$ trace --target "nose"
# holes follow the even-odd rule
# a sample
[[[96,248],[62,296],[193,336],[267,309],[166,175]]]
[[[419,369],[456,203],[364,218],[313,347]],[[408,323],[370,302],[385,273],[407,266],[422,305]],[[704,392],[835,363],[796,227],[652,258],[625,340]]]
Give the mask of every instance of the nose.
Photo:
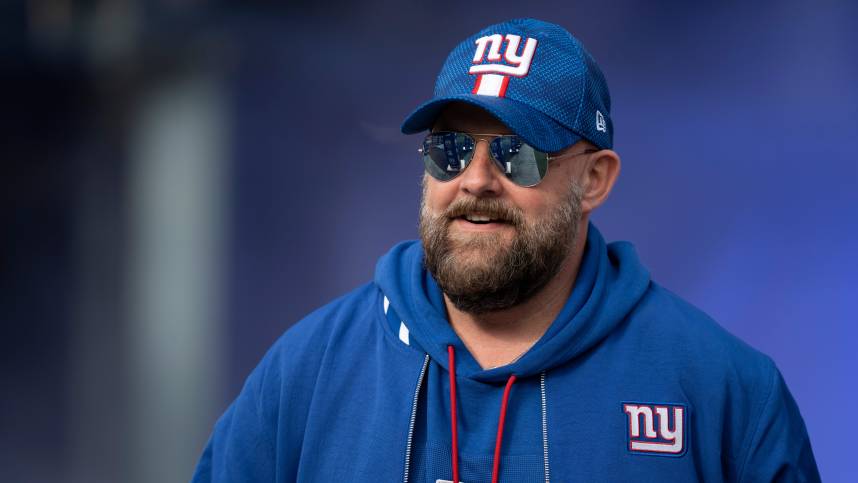
[[[499,196],[503,189],[501,181],[499,177],[503,175],[489,153],[488,143],[484,140],[480,140],[476,143],[474,154],[468,166],[460,175],[460,189],[469,194],[476,197],[488,197]]]

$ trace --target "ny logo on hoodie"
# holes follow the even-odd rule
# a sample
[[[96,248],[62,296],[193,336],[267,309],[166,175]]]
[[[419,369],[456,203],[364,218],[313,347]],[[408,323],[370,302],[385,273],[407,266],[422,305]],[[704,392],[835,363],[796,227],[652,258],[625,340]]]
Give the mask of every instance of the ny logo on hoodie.
[[[686,450],[685,423],[686,409],[684,405],[671,403],[663,404],[625,402],[622,409],[627,416],[627,438],[629,451],[633,453],[681,456]]]

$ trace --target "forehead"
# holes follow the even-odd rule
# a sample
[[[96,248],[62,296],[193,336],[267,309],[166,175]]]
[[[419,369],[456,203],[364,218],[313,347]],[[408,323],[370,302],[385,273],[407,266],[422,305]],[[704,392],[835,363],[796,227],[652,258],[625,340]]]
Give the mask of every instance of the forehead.
[[[446,105],[436,120],[432,130],[437,131],[445,130],[448,131],[457,131],[474,133],[501,134],[512,134],[512,131],[504,124],[485,110],[481,108],[471,104],[460,102],[452,102]]]

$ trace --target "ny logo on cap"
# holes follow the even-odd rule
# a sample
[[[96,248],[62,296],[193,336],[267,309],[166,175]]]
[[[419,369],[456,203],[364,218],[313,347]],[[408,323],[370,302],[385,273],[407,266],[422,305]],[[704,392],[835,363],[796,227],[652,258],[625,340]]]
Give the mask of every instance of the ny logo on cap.
[[[472,61],[474,65],[469,70],[469,74],[478,74],[472,94],[485,95],[500,97],[504,97],[509,80],[509,76],[522,77],[527,75],[537,44],[537,40],[533,38],[527,38],[522,53],[518,55],[521,37],[513,34],[508,34],[504,36],[499,33],[479,38],[475,41],[476,51]],[[507,44],[503,56],[500,51],[504,40]],[[501,63],[502,58],[506,63]]]
[[[628,419],[628,450],[633,453],[658,454],[676,456],[681,456],[685,451],[685,406],[675,404],[623,403],[623,410],[626,414]],[[657,416],[658,425],[654,424]]]

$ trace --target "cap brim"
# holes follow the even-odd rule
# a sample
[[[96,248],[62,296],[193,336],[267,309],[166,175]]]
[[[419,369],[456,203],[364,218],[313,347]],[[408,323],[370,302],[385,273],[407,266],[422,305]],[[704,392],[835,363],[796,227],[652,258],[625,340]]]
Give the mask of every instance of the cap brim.
[[[405,134],[414,134],[430,129],[446,105],[456,101],[468,103],[484,109],[535,148],[545,152],[557,152],[583,139],[583,138],[543,113],[523,103],[511,99],[472,94],[460,94],[434,98],[424,103],[414,110],[403,122],[400,130]]]

